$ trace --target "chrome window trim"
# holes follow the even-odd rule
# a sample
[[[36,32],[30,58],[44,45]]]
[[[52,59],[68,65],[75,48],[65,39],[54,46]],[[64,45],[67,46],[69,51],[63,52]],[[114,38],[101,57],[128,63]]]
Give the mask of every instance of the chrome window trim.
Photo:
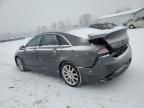
[[[62,37],[69,45],[66,45],[64,46],[69,46],[70,45],[71,47],[72,45],[66,37],[60,34],[56,34]]]
[[[58,33],[46,33],[42,34],[42,36],[48,34],[52,34],[62,36],[60,37],[64,38],[64,40],[70,45],[57,45],[60,46],[72,46],[72,45],[66,37]],[[41,45],[44,46],[56,46],[54,45]]]
[[[35,49],[33,48],[46,47],[57,47],[62,46],[60,47],[64,46],[68,46],[71,47],[72,45],[66,37],[58,33],[46,33],[42,34],[41,34],[33,37],[30,41],[35,37],[40,36],[41,36],[41,38],[38,45],[36,46],[27,46],[26,44],[26,48],[30,48],[31,50],[31,48]],[[50,34],[57,35],[61,36],[69,45],[44,45],[40,46],[40,43],[44,35],[46,35],[46,34]],[[28,44],[28,43],[27,42],[27,44]]]
[[[60,45],[43,45],[38,47],[43,48],[45,48],[50,47],[48,48],[57,47]]]
[[[45,34],[46,35],[52,34],[53,35],[52,33],[43,33],[41,39],[39,43],[39,47],[42,47],[47,46],[45,47],[54,46],[52,47],[57,46],[59,45],[40,45],[41,42]]]
[[[24,48],[35,48],[39,46],[37,46],[27,46]]]

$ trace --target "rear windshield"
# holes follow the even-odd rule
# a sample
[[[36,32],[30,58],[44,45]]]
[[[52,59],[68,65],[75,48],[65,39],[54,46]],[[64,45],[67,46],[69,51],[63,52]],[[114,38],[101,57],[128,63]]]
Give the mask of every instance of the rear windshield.
[[[73,46],[86,45],[84,46],[90,45],[89,41],[86,39],[81,38],[70,34],[65,34],[65,36],[70,42]]]

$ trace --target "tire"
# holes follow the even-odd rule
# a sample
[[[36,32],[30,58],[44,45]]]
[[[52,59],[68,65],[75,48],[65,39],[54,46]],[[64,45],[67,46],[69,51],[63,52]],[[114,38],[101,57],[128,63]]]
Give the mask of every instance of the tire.
[[[60,68],[60,73],[62,77],[66,84],[72,87],[77,87],[81,85],[82,83],[81,74],[77,68],[73,65],[70,63],[66,63],[68,62],[64,63],[63,63]]]
[[[136,27],[134,25],[130,25],[129,27],[130,29],[134,29]]]
[[[18,67],[20,71],[25,72],[26,70],[26,69],[23,64],[22,61],[19,57],[16,57],[15,59],[17,67]]]

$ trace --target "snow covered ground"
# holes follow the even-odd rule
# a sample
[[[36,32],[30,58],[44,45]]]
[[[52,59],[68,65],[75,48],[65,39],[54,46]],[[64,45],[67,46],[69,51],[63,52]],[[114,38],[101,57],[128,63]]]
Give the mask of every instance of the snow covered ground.
[[[60,78],[41,73],[35,72],[20,72],[17,68],[14,61],[14,54],[18,47],[24,44],[28,40],[21,40],[3,43],[0,43],[0,108],[143,108],[144,106],[144,47],[143,49],[144,43],[144,29],[137,29],[133,30],[129,30],[128,33],[130,37],[131,44],[133,51],[133,58],[132,63],[129,69],[121,76],[116,79],[106,83],[106,84],[97,85],[95,84],[89,84],[82,86],[78,88],[73,88],[66,85]]]

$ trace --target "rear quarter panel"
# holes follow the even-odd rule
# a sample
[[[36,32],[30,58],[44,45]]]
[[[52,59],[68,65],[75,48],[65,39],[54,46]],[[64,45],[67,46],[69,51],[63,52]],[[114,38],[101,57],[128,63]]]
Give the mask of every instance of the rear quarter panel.
[[[63,48],[63,51],[61,56],[59,57],[58,58],[58,62],[57,62],[59,66],[62,62],[69,62],[78,67],[91,67],[96,59],[97,55],[96,51],[96,47],[94,46],[73,46],[71,47]]]

